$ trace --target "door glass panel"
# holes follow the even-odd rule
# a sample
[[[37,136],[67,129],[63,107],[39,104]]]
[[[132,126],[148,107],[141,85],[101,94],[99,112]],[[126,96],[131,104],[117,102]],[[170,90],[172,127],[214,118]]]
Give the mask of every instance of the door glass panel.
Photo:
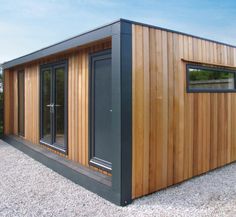
[[[55,115],[56,126],[56,130],[55,141],[57,144],[58,145],[63,147],[65,143],[64,140],[64,97],[65,93],[64,80],[64,75],[65,71],[64,67],[60,67],[62,68],[56,68],[55,71],[55,111],[56,117]]]
[[[48,143],[50,144],[52,143],[51,128],[51,115],[50,111],[51,107],[50,108],[51,100],[51,70],[49,69],[43,71],[43,84],[42,88],[43,92],[42,96],[43,102],[42,101],[43,111],[43,140]]]
[[[94,112],[94,140],[94,151],[95,157],[106,161],[111,163],[111,134],[112,102],[111,91],[112,93],[111,86],[111,59],[107,58],[108,59],[103,59],[95,61],[94,68]]]
[[[65,99],[67,92],[67,82],[66,75],[67,71],[66,67],[66,63],[55,63],[41,69],[42,82],[41,85],[41,95],[42,93],[41,102],[41,122],[42,120],[41,127],[41,143],[48,145],[53,148],[62,152],[67,152],[67,142],[65,133],[67,133],[67,129],[64,128],[67,126],[67,117],[65,116],[66,108]]]

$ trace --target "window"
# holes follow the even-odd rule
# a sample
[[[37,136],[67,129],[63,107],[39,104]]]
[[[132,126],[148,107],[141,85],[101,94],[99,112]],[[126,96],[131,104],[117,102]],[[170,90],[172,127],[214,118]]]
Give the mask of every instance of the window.
[[[205,67],[197,65],[187,65],[187,91],[190,92],[233,92],[236,90],[235,87],[235,71],[227,70],[226,69]]]
[[[22,136],[24,136],[25,121],[24,120],[25,116],[24,114],[25,104],[24,106],[25,100],[25,90],[24,83],[25,85],[24,78],[25,80],[24,71],[19,71],[18,74],[18,134]]]

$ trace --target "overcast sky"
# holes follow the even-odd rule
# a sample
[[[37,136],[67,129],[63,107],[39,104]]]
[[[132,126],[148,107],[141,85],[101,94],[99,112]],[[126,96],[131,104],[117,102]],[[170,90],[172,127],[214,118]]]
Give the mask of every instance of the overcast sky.
[[[128,0],[124,1],[120,0],[40,0],[36,1],[24,0],[0,0],[0,63],[4,62],[28,53],[78,34],[85,31],[110,22],[119,18],[124,18],[155,25],[204,37],[231,44],[236,45],[236,0],[161,0]]]

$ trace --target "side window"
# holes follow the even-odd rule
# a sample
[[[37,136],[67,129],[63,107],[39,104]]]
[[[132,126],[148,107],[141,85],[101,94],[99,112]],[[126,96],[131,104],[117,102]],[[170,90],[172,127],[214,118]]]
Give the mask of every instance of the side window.
[[[211,68],[195,65],[187,65],[187,88],[188,92],[234,92],[235,90],[235,73],[234,71],[218,68]]]

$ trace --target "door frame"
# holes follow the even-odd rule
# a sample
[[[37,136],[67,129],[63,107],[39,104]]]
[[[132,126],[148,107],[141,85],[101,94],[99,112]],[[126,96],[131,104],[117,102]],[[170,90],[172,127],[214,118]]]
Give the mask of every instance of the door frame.
[[[52,62],[45,64],[40,65],[40,92],[39,90],[40,96],[40,100],[39,105],[40,113],[39,111],[40,117],[39,119],[40,121],[39,133],[40,137],[40,143],[66,155],[68,155],[68,61],[67,59],[63,59],[63,60]],[[43,106],[42,108],[43,100],[43,96],[42,92],[43,84],[43,74],[42,70],[45,69],[49,68],[52,70],[51,81],[51,86],[50,90],[53,98],[55,99],[55,89],[53,91],[53,87],[55,88],[55,76],[54,69],[63,66],[65,67],[64,82],[64,134],[64,140],[65,144],[64,145],[65,149],[59,148],[61,147],[56,146],[56,143],[52,143],[55,138],[56,132],[55,133],[56,125],[55,114],[53,118],[51,116],[52,121],[50,121],[51,127],[52,144],[50,144],[42,140],[43,136]]]
[[[108,55],[112,62],[112,51],[111,49],[107,49],[102,51],[91,53],[89,56],[89,154],[89,163],[90,165],[106,171],[111,173],[112,169],[112,162],[109,162],[104,160],[97,157],[95,157],[95,153],[94,134],[95,129],[94,110],[95,103],[94,86],[95,84],[94,75],[95,77],[93,65],[94,67],[94,61],[99,60],[107,59]],[[112,74],[112,70],[111,68],[111,72]]]

